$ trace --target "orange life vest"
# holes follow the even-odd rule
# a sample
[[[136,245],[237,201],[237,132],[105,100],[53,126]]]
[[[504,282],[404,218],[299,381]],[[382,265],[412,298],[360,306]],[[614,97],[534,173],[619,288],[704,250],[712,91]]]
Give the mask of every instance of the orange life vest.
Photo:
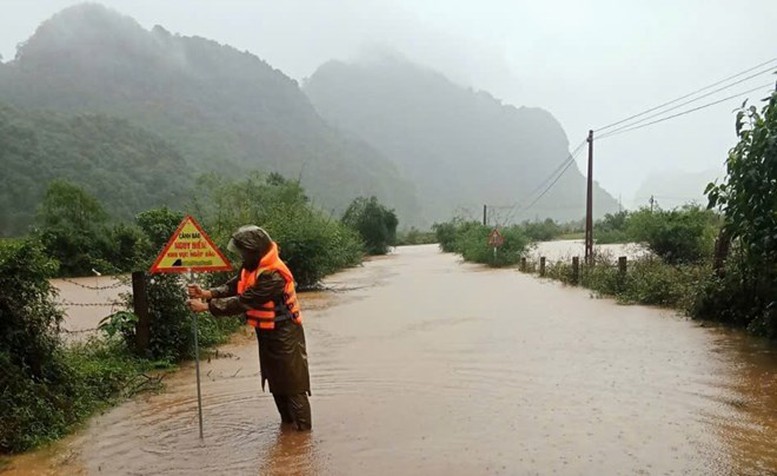
[[[265,272],[278,272],[285,280],[284,294],[281,302],[268,301],[260,308],[246,311],[247,323],[264,330],[271,330],[275,328],[275,323],[290,319],[297,324],[302,324],[302,318],[296,294],[293,276],[284,262],[280,261],[277,244],[272,242],[271,250],[262,258],[257,269],[250,271],[242,268],[237,287],[238,294],[241,295],[254,284],[259,276]]]

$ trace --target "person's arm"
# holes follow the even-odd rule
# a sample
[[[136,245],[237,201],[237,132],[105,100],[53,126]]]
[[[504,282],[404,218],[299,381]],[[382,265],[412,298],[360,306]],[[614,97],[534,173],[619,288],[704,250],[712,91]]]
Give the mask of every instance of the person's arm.
[[[237,294],[237,285],[239,280],[239,276],[235,276],[223,285],[217,287],[208,289],[204,297],[207,301],[209,299],[220,298],[224,298],[238,295]]]
[[[285,282],[282,276],[276,272],[263,273],[258,276],[255,284],[251,287],[245,290],[243,294],[220,298],[211,299],[208,304],[208,309],[213,316],[220,316],[239,315],[249,310],[261,307],[266,303],[282,296],[285,286]]]

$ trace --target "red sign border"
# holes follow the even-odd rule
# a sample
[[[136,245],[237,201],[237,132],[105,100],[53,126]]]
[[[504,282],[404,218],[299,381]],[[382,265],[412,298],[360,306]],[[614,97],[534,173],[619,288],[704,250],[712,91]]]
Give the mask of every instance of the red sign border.
[[[494,228],[489,234],[489,238],[488,242],[489,246],[497,248],[503,246],[504,242],[504,238],[497,228]]]
[[[213,242],[194,217],[190,215],[186,215],[156,259],[153,265],[149,270],[149,274],[168,273],[173,274],[173,273],[200,272],[208,272],[231,271],[233,270],[232,264]],[[159,265],[168,251],[169,251],[181,231],[188,221],[191,221],[200,234],[224,262],[228,264],[224,266],[214,267],[176,267],[160,268]]]

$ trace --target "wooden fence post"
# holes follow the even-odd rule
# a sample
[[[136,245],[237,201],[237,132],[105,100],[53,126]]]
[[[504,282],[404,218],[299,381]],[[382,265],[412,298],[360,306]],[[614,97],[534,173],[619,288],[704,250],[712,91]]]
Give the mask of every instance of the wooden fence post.
[[[134,312],[138,319],[136,326],[136,350],[139,354],[143,354],[148,348],[150,340],[150,317],[148,305],[146,273],[142,272],[132,272],[133,307]]]
[[[627,257],[625,256],[621,256],[618,260],[619,279],[620,279],[621,284],[625,282],[625,280],[627,272]]]
[[[579,256],[578,258],[577,256],[572,258],[572,282],[574,285],[578,285],[579,281]]]

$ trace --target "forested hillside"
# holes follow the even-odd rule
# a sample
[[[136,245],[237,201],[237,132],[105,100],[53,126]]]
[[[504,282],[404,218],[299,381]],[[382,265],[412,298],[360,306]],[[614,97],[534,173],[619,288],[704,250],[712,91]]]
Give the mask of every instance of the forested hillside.
[[[125,119],[136,126],[153,132],[177,149],[192,171],[215,171],[237,176],[248,170],[276,172],[301,181],[318,205],[329,210],[343,211],[352,198],[363,195],[376,195],[410,221],[416,210],[414,190],[409,182],[401,178],[392,163],[365,143],[345,138],[320,118],[296,82],[254,55],[199,37],[185,37],[172,34],[160,27],[147,31],[132,19],[97,4],[83,4],[64,10],[42,24],[30,38],[20,46],[15,59],[0,65],[0,101],[21,109],[97,114]]]
[[[180,154],[164,140],[123,120],[97,115],[71,115],[26,112],[0,104],[0,162],[2,169],[0,176],[0,236],[23,234],[32,222],[37,207],[49,182],[56,178],[63,178],[80,185],[102,201],[109,212],[119,218],[130,218],[139,211],[160,205],[176,206],[186,202],[185,194],[192,184],[192,171]]]

